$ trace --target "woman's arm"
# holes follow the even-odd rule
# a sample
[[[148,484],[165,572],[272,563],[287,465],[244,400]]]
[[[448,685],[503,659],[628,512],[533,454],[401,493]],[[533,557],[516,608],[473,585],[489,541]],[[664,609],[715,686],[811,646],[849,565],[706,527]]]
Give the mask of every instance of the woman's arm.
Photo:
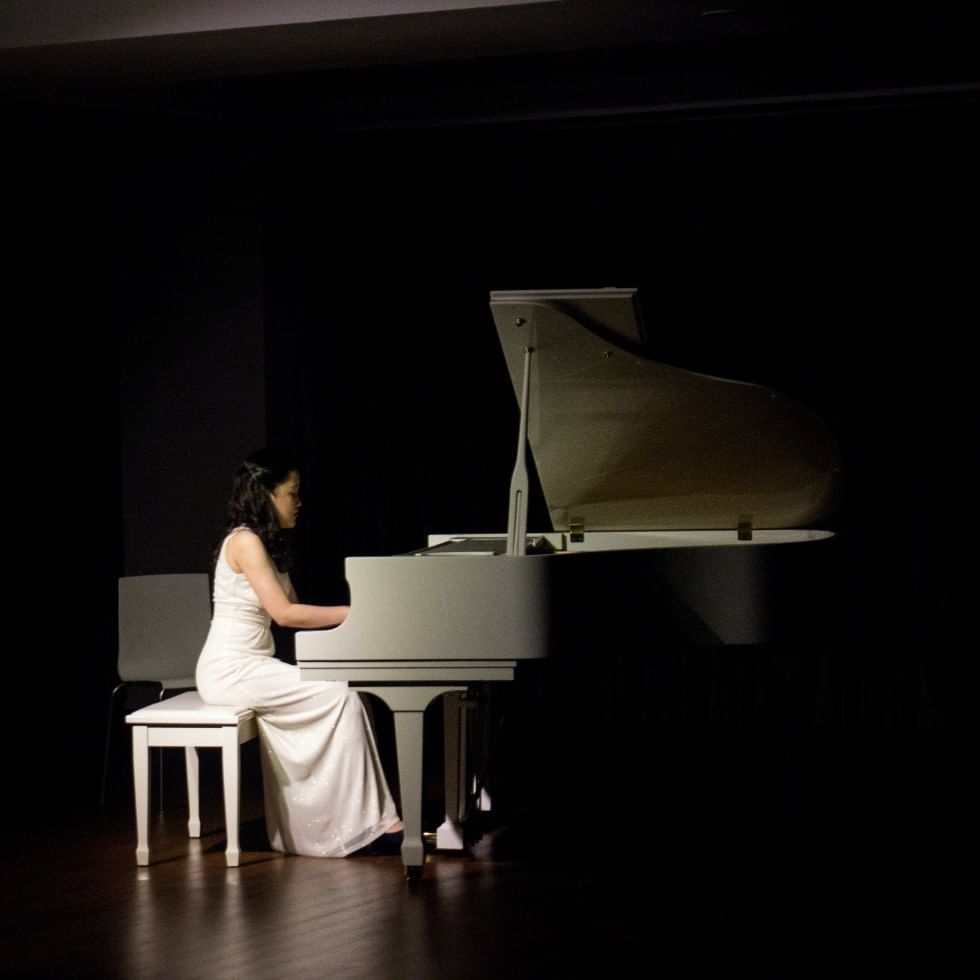
[[[321,628],[339,625],[347,618],[349,606],[322,606],[297,603],[291,587],[289,594],[284,590],[276,574],[267,551],[258,535],[248,530],[242,530],[231,537],[226,547],[226,558],[233,571],[245,574],[263,607],[275,623],[282,627],[301,628]]]

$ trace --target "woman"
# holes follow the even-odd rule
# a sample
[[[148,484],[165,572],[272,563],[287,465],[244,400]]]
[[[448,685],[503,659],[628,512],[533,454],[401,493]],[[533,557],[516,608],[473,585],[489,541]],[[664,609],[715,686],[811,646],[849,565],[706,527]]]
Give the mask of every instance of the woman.
[[[298,468],[287,454],[262,449],[246,458],[235,475],[228,509],[226,533],[217,550],[214,571],[213,614],[209,634],[198,661],[196,679],[200,694],[208,703],[247,706],[256,711],[260,734],[266,822],[273,849],[310,856],[345,856],[372,844],[376,848],[399,843],[402,827],[382,769],[370,724],[360,697],[343,682],[302,682],[298,668],[275,658],[271,621],[285,627],[311,629],[337,626],[345,620],[349,607],[299,604],[288,574],[291,554],[283,531],[295,527],[300,506]]]

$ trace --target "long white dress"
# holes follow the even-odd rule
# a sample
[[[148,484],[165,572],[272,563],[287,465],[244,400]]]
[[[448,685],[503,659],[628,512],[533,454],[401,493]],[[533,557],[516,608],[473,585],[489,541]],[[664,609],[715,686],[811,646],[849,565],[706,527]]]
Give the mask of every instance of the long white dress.
[[[199,657],[196,674],[197,690],[208,704],[248,706],[256,711],[260,736],[266,824],[271,845],[276,850],[310,856],[343,857],[376,839],[399,818],[383,772],[369,720],[360,696],[343,682],[301,681],[297,667],[276,659],[270,619],[244,574],[233,572],[225,556],[227,542],[236,529],[222,543],[215,571],[213,614],[209,634]],[[288,574],[277,573],[287,593],[290,589]]]

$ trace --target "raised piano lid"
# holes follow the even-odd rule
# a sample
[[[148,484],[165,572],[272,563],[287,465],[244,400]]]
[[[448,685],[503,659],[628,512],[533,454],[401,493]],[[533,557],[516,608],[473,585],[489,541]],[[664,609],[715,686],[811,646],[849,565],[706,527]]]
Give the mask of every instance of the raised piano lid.
[[[840,458],[835,439],[821,419],[806,407],[766,387],[709,376],[662,364],[643,354],[642,321],[635,288],[588,290],[493,291],[490,306],[514,388],[520,404],[527,347],[531,348],[528,421],[528,440],[555,531],[568,531],[575,520],[591,531],[763,528],[806,528],[825,518],[834,507]]]

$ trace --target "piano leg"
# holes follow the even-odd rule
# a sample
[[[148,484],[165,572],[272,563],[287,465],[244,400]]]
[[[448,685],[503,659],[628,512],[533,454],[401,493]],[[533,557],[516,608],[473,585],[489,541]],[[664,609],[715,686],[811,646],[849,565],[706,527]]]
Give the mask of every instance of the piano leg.
[[[403,810],[402,817],[405,825],[403,845],[401,850],[406,876],[413,880],[420,878],[424,857],[421,817],[423,725],[424,711],[395,711],[395,727],[399,773],[399,784]]]
[[[424,859],[424,848],[422,836],[422,779],[424,712],[433,699],[444,694],[466,690],[465,686],[451,685],[370,686],[357,685],[357,689],[377,696],[392,709],[394,720],[398,765],[398,773],[404,835],[401,851],[406,876],[411,883],[420,880]]]

